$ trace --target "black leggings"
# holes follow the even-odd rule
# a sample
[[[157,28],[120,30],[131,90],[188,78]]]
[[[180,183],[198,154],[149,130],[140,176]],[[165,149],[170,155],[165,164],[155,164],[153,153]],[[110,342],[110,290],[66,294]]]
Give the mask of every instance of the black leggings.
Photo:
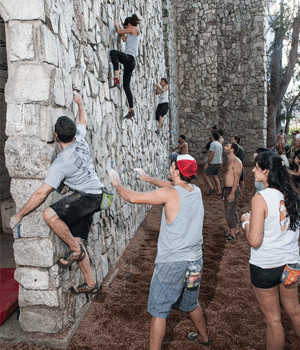
[[[124,66],[123,86],[129,105],[130,108],[133,108],[133,98],[132,93],[130,88],[130,84],[132,73],[135,67],[135,60],[134,56],[130,55],[128,55],[120,51],[116,50],[111,50],[110,54],[112,63],[113,63],[114,71],[119,70],[119,62],[123,64]]]

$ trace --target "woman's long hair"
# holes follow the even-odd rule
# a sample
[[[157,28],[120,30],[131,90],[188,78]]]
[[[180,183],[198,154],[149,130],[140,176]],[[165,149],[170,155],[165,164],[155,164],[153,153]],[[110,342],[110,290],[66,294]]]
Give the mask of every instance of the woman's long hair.
[[[270,188],[274,188],[280,191],[284,196],[285,205],[287,210],[288,216],[290,219],[290,229],[294,231],[296,230],[300,222],[300,216],[299,207],[300,199],[296,191],[293,187],[288,173],[283,161],[280,157],[269,151],[258,154],[253,163],[258,165],[262,170],[268,169],[269,173],[267,181]]]
[[[136,14],[134,14],[130,17],[127,17],[124,22],[123,25],[124,27],[128,25],[129,23],[134,26],[136,26],[140,23],[140,19],[138,18]]]

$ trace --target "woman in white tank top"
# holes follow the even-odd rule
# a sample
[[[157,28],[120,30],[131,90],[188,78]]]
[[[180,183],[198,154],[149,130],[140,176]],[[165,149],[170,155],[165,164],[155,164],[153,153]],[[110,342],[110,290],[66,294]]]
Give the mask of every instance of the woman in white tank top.
[[[166,114],[167,113],[169,108],[168,87],[168,82],[166,78],[162,78],[160,82],[160,84],[154,84],[155,89],[156,87],[155,94],[160,96],[159,97],[159,103],[156,110],[156,119],[158,122],[158,126],[156,131],[154,131],[158,134],[159,134],[163,124],[163,118]]]
[[[246,237],[251,247],[250,270],[251,282],[260,307],[264,315],[267,326],[266,337],[266,349],[283,350],[285,344],[283,327],[281,321],[281,313],[280,302],[291,320],[296,333],[300,339],[300,309],[298,295],[298,282],[287,286],[281,283],[281,276],[286,264],[299,264],[299,227],[300,217],[299,206],[300,198],[293,187],[284,163],[280,157],[271,152],[262,152],[255,159],[255,166],[253,170],[256,181],[264,183],[265,189],[257,193],[251,200],[251,215],[247,213],[242,215],[243,227],[246,231]]]
[[[138,52],[138,48],[141,36],[140,32],[137,27],[141,20],[134,14],[132,16],[126,18],[123,25],[125,29],[121,29],[119,24],[117,20],[115,20],[115,27],[118,34],[125,43],[126,41],[125,51],[124,53],[120,51],[116,50],[111,50],[110,54],[114,69],[114,86],[119,86],[119,63],[122,63],[124,67],[123,84],[123,88],[125,92],[128,102],[130,110],[124,118],[130,119],[134,117],[133,96],[130,87],[131,76],[136,64],[136,59]]]

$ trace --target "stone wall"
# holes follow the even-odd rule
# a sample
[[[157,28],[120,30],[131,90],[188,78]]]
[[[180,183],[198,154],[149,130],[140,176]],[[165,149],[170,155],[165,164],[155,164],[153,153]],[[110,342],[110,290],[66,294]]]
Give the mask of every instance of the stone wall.
[[[163,177],[167,174],[168,164],[167,156],[170,139],[175,139],[178,128],[176,124],[177,108],[176,89],[172,91],[172,84],[176,82],[176,58],[172,59],[177,45],[166,37],[167,16],[163,14],[161,1],[151,0],[120,1],[100,0],[33,0],[21,2],[17,0],[2,0],[0,4],[0,14],[6,22],[8,65],[8,80],[5,91],[7,106],[6,132],[9,137],[5,147],[6,164],[12,179],[11,192],[18,209],[28,200],[30,196],[43,182],[54,152],[53,137],[53,127],[59,115],[66,115],[77,120],[78,113],[76,105],[72,101],[72,90],[77,88],[82,94],[89,120],[87,137],[100,179],[111,190],[107,171],[112,167],[120,172],[124,184],[138,190],[150,189],[149,185],[136,181],[133,167],[142,167],[153,176]],[[61,331],[75,320],[87,302],[86,295],[72,296],[68,289],[74,283],[83,283],[83,277],[76,264],[67,270],[60,269],[56,263],[58,257],[66,252],[66,247],[44,223],[42,212],[47,206],[62,197],[54,192],[38,209],[23,219],[21,238],[15,233],[14,253],[17,267],[15,277],[20,284],[19,303],[21,308],[20,323],[24,331],[54,333]],[[129,205],[117,196],[110,211],[95,214],[87,245],[93,269],[99,284],[116,263],[142,221],[149,207]],[[141,24],[142,37],[137,62],[132,81],[136,117],[133,121],[122,119],[128,109],[124,92],[118,88],[110,89],[112,74],[112,66],[109,62],[109,50],[114,49],[124,49],[124,45],[116,35],[113,23],[114,18],[122,19],[135,12],[144,19]],[[172,83],[170,87],[172,116],[171,127],[167,117],[161,136],[155,135],[155,110],[157,102],[152,84],[167,75]],[[164,0],[164,8],[172,11],[172,1]],[[168,56],[169,67],[164,66],[166,52]]]
[[[7,65],[6,48],[5,44],[6,40],[5,35],[5,26],[3,21],[0,17],[0,203],[4,200],[10,197],[10,193],[9,189],[10,185],[10,178],[7,170],[5,166],[4,155],[4,144],[7,138],[5,133],[6,115],[6,105],[4,95],[4,90],[5,84],[7,80]],[[1,213],[0,215],[0,233],[2,232]]]
[[[180,132],[187,136],[191,153],[199,162],[203,162],[205,156],[202,153],[211,133],[212,125],[226,126],[225,137],[227,141],[234,135],[239,135],[241,139],[241,145],[245,148],[247,160],[251,160],[253,152],[259,145],[265,144],[266,134],[266,99],[264,28],[264,9],[262,0],[207,0],[199,2],[188,2],[177,1],[178,42],[179,64],[179,104]]]

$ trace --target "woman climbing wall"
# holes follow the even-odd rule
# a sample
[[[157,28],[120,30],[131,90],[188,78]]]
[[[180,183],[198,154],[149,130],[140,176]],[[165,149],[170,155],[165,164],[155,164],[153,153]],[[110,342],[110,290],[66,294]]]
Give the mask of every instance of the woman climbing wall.
[[[126,44],[124,53],[120,51],[116,50],[112,50],[110,54],[114,69],[114,86],[119,86],[119,63],[122,63],[124,67],[123,86],[129,105],[129,111],[125,117],[125,118],[130,119],[135,116],[133,105],[133,98],[132,93],[130,88],[130,84],[132,73],[135,67],[139,44],[141,36],[140,32],[137,27],[140,22],[140,20],[134,13],[131,17],[127,17],[124,22],[123,25],[125,29],[121,29],[119,24],[117,20],[115,20],[115,27],[118,34]]]

